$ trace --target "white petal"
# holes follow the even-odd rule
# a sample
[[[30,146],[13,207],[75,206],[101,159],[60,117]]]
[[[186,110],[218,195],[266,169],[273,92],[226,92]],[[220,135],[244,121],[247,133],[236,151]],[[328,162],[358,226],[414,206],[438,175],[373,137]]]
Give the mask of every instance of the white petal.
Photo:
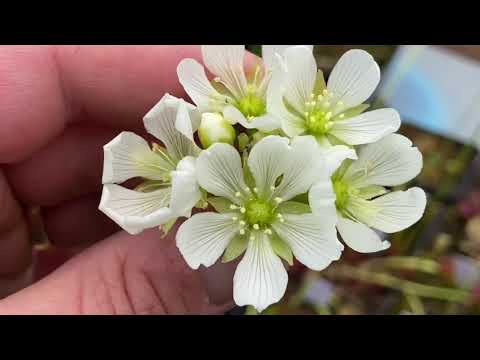
[[[400,116],[396,110],[392,109],[377,109],[379,110],[370,111],[348,119],[335,121],[330,131],[330,133],[346,143],[352,145],[357,145],[371,143],[376,141],[391,133],[396,132],[399,128],[401,123]]]
[[[175,124],[175,128],[181,133],[187,137],[190,141],[194,141],[193,133],[198,129],[201,120],[201,116],[198,110],[192,105],[187,103],[183,100],[179,98],[178,109]]]
[[[324,160],[319,154],[319,146],[315,139],[311,136],[301,136],[293,139],[289,153],[282,162],[285,164],[285,171],[281,181],[274,193],[274,197],[279,197],[286,201],[296,196],[307,192],[310,188],[319,178],[324,166]]]
[[[352,249],[361,253],[371,253],[386,250],[391,246],[390,242],[382,240],[376,232],[365,225],[339,216],[337,228],[344,242]]]
[[[366,224],[381,231],[388,233],[394,233],[406,229],[420,220],[424,213],[426,205],[426,194],[422,189],[414,187],[406,191],[396,191],[379,197],[373,200],[369,201],[371,209],[375,210],[374,215],[356,211],[353,214],[357,219]]]
[[[327,88],[329,92],[333,93],[335,102],[341,101],[344,105],[344,110],[361,104],[370,97],[376,88],[380,80],[380,70],[378,65],[370,54],[362,50],[354,49],[346,52],[340,59],[334,68],[328,80]]]
[[[176,237],[176,244],[180,252],[189,266],[193,269],[198,269],[201,264],[208,267],[214,264],[219,258],[235,235],[238,235],[239,227],[239,223],[232,220],[232,214],[220,214],[207,212],[196,214],[182,224],[178,230]]]
[[[312,213],[319,215],[319,216],[336,217],[336,195],[330,177],[327,177],[323,180],[319,181],[312,186],[308,194],[309,203]]]
[[[325,159],[325,175],[330,176],[340,167],[344,160],[348,159],[355,160],[357,159],[357,155],[355,150],[346,146],[341,145],[331,146],[326,148],[322,147],[321,153]]]
[[[268,136],[256,144],[252,149],[249,155],[248,162],[249,167],[254,177],[259,193],[268,199],[272,192],[271,187],[275,185],[276,180],[286,171],[287,160],[291,151],[289,144],[289,140],[286,138],[278,136]]]
[[[115,184],[108,184],[103,187],[102,197],[99,208],[103,212],[130,234],[137,234],[146,229],[161,225],[169,221],[175,217],[173,213],[168,207],[171,192],[169,188],[154,191],[145,193],[130,190]]]
[[[274,67],[275,58],[276,54],[283,56],[286,49],[296,45],[263,45],[262,48],[262,58],[267,69],[270,69]],[[312,52],[313,48],[313,45],[302,45],[311,50]]]
[[[184,108],[185,104],[183,101],[167,94],[161,99],[159,103],[152,108],[144,117],[144,125],[148,132],[156,137],[163,142],[169,154],[174,160],[179,161],[188,155],[196,156],[200,150],[192,140],[177,130],[177,124],[185,120],[186,113]]]
[[[212,86],[205,73],[205,68],[194,59],[184,59],[179,64],[177,68],[177,74],[180,82],[189,96],[202,112],[209,111],[219,111],[226,102],[227,97],[221,94]]]
[[[245,128],[250,129],[251,125],[244,115],[240,112],[240,110],[235,107],[231,105],[227,105],[223,111],[223,117],[233,125],[237,123],[241,125]]]
[[[319,271],[325,269],[331,262],[339,259],[344,248],[337,238],[336,228],[335,230],[336,217],[332,218],[328,216],[319,216],[312,214],[295,215],[293,214],[284,214],[284,218],[285,222],[274,222],[273,227],[279,237],[289,245],[293,253],[298,260],[306,266],[313,270]]]
[[[294,46],[285,50],[285,63],[287,70],[283,83],[283,96],[292,107],[301,114],[303,114],[305,110],[305,102],[310,100],[310,96],[313,91],[317,74],[317,66],[316,61],[311,50],[303,46]]]
[[[423,165],[422,155],[416,147],[412,147],[412,142],[407,138],[399,134],[391,134],[375,143],[364,146],[360,148],[358,153],[359,157],[358,160],[353,162],[345,173],[344,178],[354,185],[360,188],[370,185],[395,186],[408,182],[419,174]]]
[[[250,240],[245,254],[238,266],[234,276],[234,300],[238,306],[252,305],[260,312],[272,304],[278,302],[284,295],[288,281],[288,276],[284,266],[280,259],[274,252],[266,235],[259,232],[254,240]]]
[[[203,45],[202,47],[203,61],[210,72],[217,76],[232,94],[238,99],[246,95],[247,82],[244,69],[245,45]]]
[[[158,155],[152,152],[148,143],[142,137],[130,132],[123,132],[104,147],[104,162],[102,183],[121,183],[129,179],[137,177],[143,177],[152,180],[160,180],[164,178],[165,174],[173,170],[173,166]]]
[[[172,185],[170,207],[175,214],[181,216],[190,217],[192,209],[201,198],[201,193],[197,181],[195,171],[195,158],[191,157],[186,157],[178,163],[176,170],[171,172],[172,181]]]
[[[263,131],[268,132],[272,131],[281,127],[281,123],[279,119],[272,115],[268,114],[248,120],[236,107],[229,105],[225,107],[223,113],[224,117],[233,125],[238,123],[247,129],[258,129]]]
[[[247,187],[244,180],[243,171],[240,156],[237,150],[231,145],[220,143],[216,143],[206,150],[202,151],[197,160],[196,165],[197,179],[201,187],[210,193],[218,196],[227,198],[233,202],[238,204],[242,203],[244,199],[247,195],[246,190]]]

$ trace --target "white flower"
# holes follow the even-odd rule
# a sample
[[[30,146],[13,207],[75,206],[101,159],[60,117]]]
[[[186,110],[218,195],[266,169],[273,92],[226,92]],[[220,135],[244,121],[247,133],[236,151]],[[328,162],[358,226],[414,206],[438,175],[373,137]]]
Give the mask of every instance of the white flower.
[[[333,144],[359,145],[374,142],[391,133],[397,131],[400,125],[400,116],[394,109],[380,109],[363,113],[369,106],[362,103],[372,95],[380,80],[380,70],[373,57],[363,50],[350,50],[343,55],[332,71],[326,84],[322,72],[318,70],[315,58],[310,50],[302,46],[295,46],[285,50],[283,59],[279,58],[281,65],[277,69],[284,69],[281,84],[281,88],[269,103],[268,112],[281,119],[283,131],[290,137],[307,134],[316,137],[320,144],[326,145]]]
[[[270,86],[273,67],[275,66],[274,58],[277,54],[281,55],[288,46],[284,45],[277,45],[263,46],[264,66],[258,64],[253,75],[248,77],[244,70],[245,45],[202,45],[203,61],[206,67],[215,77],[211,83],[208,79],[204,67],[193,59],[183,59],[177,69],[179,80],[192,100],[198,107],[201,112],[223,113],[224,117],[233,124],[238,123],[248,129],[258,129],[268,132],[280,128],[280,121],[267,112],[267,100],[269,93],[275,90],[275,86]]]
[[[195,158],[200,151],[193,141],[193,134],[199,124],[199,115],[194,106],[167,94],[161,100],[144,118],[144,125],[148,132],[164,143],[165,149],[155,144],[152,150],[146,140],[131,132],[123,132],[104,147],[103,193],[99,209],[107,215],[126,231],[135,235],[146,229],[161,225],[173,220],[180,216],[190,216],[193,207],[201,197],[195,174]],[[117,185],[133,178],[142,178],[148,180],[134,191]]]
[[[239,152],[230,145],[217,143],[201,153],[197,160],[197,179],[202,188],[217,197],[209,201],[220,213],[208,212],[194,215],[181,226],[176,236],[177,246],[190,267],[196,270],[200,265],[211,266],[224,254],[224,261],[232,260],[246,251],[237,268],[234,278],[234,299],[239,306],[252,305],[259,311],[280,300],[286,289],[288,276],[280,257],[291,263],[293,255],[310,269],[321,270],[340,257],[343,247],[337,238],[335,227],[336,220],[334,203],[320,215],[313,215],[308,206],[291,200],[301,194],[305,194],[317,180],[324,165],[318,151],[318,145],[314,138],[309,136],[294,138],[290,146],[287,138],[269,135],[254,146],[243,169]],[[335,196],[332,189],[330,195]]]
[[[357,161],[346,160],[342,165],[333,175],[332,179],[319,182],[312,187],[309,193],[309,202],[313,212],[320,214],[325,210],[325,203],[330,204],[331,198],[325,195],[324,189],[333,187],[335,191],[338,216],[337,228],[345,243],[351,248],[358,252],[367,253],[384,250],[390,247],[390,243],[382,240],[372,228],[388,233],[398,232],[416,223],[423,215],[426,204],[426,194],[422,189],[415,187],[405,191],[396,191],[390,192],[384,187],[391,187],[404,184],[418,175],[422,167],[422,155],[412,144],[410,140],[400,134],[390,134],[378,142],[360,147]]]

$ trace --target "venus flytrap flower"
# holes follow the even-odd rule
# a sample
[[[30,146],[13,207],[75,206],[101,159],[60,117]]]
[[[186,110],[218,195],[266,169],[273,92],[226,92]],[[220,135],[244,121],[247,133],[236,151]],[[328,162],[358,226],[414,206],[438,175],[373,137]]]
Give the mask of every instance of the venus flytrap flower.
[[[198,132],[199,138],[201,143],[204,148],[208,148],[215,143],[224,143],[228,144],[233,145],[236,137],[236,133],[233,127],[221,114],[217,113],[203,113],[201,123]]]
[[[281,127],[279,120],[267,112],[267,100],[271,92],[276,91],[276,86],[271,86],[272,71],[275,64],[274,60],[275,56],[283,54],[288,45],[266,45],[262,47],[263,57],[263,64],[257,64],[252,76],[248,77],[244,70],[245,45],[202,45],[203,60],[207,68],[215,77],[212,82],[208,80],[203,66],[193,59],[183,59],[176,70],[180,81],[187,93],[202,113],[207,112],[222,113],[227,120],[234,124],[238,123],[248,129],[259,129],[266,132],[272,131]],[[311,52],[312,47],[307,47]]]
[[[157,138],[164,144],[165,148],[155,144],[152,149],[142,137],[130,132],[123,132],[104,147],[103,193],[99,209],[130,234],[137,234],[145,229],[166,224],[181,216],[191,216],[191,210],[200,199],[201,193],[195,175],[195,158],[200,151],[193,141],[193,134],[197,129],[199,122],[199,115],[194,106],[167,94],[161,100],[144,118],[144,125],[148,132]],[[147,181],[133,190],[117,185],[133,178],[142,178]]]
[[[281,64],[277,69],[284,69],[280,89],[269,104],[268,112],[282,120],[282,129],[290,137],[301,135],[312,135],[323,145],[337,144],[358,145],[374,142],[391,133],[397,131],[400,125],[400,116],[394,109],[380,109],[364,113],[368,106],[364,102],[372,95],[380,80],[380,70],[373,57],[363,50],[350,50],[343,55],[331,73],[327,84],[324,79],[323,74],[317,67],[316,61],[311,51],[303,46],[295,46],[285,50],[284,56],[277,59]]]
[[[412,144],[410,140],[400,134],[391,134],[377,142],[360,147],[358,151],[358,161],[346,160],[339,169],[335,171],[331,180],[320,181],[312,187],[309,193],[309,201],[313,212],[320,214],[326,210],[325,204],[330,204],[332,199],[325,195],[325,189],[333,187],[336,195],[335,203],[338,215],[337,228],[345,243],[354,250],[363,253],[382,251],[390,247],[390,243],[382,240],[372,228],[388,233],[394,233],[409,227],[418,221],[423,215],[426,205],[426,195],[422,189],[415,187],[405,191],[395,191],[391,192],[386,188],[400,185],[409,181],[418,175],[422,167],[422,155]]]
[[[324,161],[318,154],[318,145],[314,138],[309,136],[295,138],[289,145],[289,139],[277,136],[268,136],[257,143],[252,149],[243,167],[241,158],[237,150],[230,145],[218,143],[203,151],[197,159],[197,178],[201,187],[215,196],[209,200],[219,213],[207,212],[194,215],[179,227],[176,238],[178,248],[190,267],[196,270],[200,265],[211,266],[224,254],[224,261],[230,261],[245,253],[237,268],[234,278],[234,299],[239,306],[252,305],[259,311],[280,300],[286,289],[288,277],[281,258],[292,264],[292,253],[301,263],[314,270],[323,270],[333,261],[339,259],[343,246],[337,239],[335,227],[336,221],[334,201],[330,203],[330,208],[318,215],[312,214],[308,205],[291,201],[294,197],[307,192],[318,179],[324,166]],[[329,196],[335,196],[332,189]]]

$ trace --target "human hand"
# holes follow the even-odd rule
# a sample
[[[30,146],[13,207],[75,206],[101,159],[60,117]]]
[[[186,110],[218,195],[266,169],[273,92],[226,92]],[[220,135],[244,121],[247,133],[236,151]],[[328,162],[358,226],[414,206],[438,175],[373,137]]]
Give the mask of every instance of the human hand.
[[[189,269],[175,247],[173,234],[161,240],[158,229],[147,231],[138,236],[131,236],[122,231],[97,209],[100,199],[103,156],[102,147],[122,131],[129,130],[145,136],[141,118],[167,92],[178,97],[185,96],[176,76],[176,66],[183,57],[201,59],[199,46],[5,46],[0,49],[0,290],[5,295],[23,286],[30,281],[32,254],[29,230],[22,207],[34,205],[41,207],[45,228],[51,243],[58,248],[87,248],[47,277],[25,289],[0,301],[0,314],[123,314],[221,313],[231,308],[232,281],[234,264],[221,264],[199,273]]]

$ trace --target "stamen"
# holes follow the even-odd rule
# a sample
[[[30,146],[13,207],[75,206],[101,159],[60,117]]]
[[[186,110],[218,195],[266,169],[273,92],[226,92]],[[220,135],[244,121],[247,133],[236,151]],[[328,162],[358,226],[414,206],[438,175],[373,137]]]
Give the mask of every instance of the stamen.
[[[333,115],[331,111],[329,112],[325,115],[326,120],[330,120],[332,116]]]
[[[237,210],[239,207],[235,205],[231,204],[229,208],[232,210]]]
[[[264,233],[268,235],[272,235],[273,234],[271,230],[270,229],[266,229],[265,228]]]
[[[246,213],[246,208],[245,207],[241,207],[240,210],[241,213],[244,214]]]
[[[245,235],[245,230],[244,229],[240,229],[239,231],[240,235]]]
[[[254,187],[253,190],[253,192],[257,194],[258,192],[258,188]]]
[[[239,198],[242,196],[240,192],[236,192],[235,195],[238,199]]]
[[[339,115],[339,119],[343,119],[345,117],[345,113],[344,115],[343,113]]]
[[[276,189],[275,186],[271,186],[270,189],[272,191],[274,191]]]
[[[323,93],[324,96],[328,94],[328,90],[326,89],[324,89],[322,93]]]
[[[323,96],[322,95],[318,95],[317,97],[318,101],[322,101],[323,100]]]
[[[253,227],[253,229],[257,230],[261,229],[260,228],[258,224],[254,224]]]
[[[246,224],[246,222],[242,220],[243,221],[241,221],[238,223],[242,226],[245,226]]]
[[[283,199],[279,197],[275,197],[277,198],[273,198],[275,199],[273,200],[279,204],[284,201],[283,200]]]
[[[233,218],[232,216],[232,220],[236,222],[237,220],[238,222],[238,217],[234,216]]]

